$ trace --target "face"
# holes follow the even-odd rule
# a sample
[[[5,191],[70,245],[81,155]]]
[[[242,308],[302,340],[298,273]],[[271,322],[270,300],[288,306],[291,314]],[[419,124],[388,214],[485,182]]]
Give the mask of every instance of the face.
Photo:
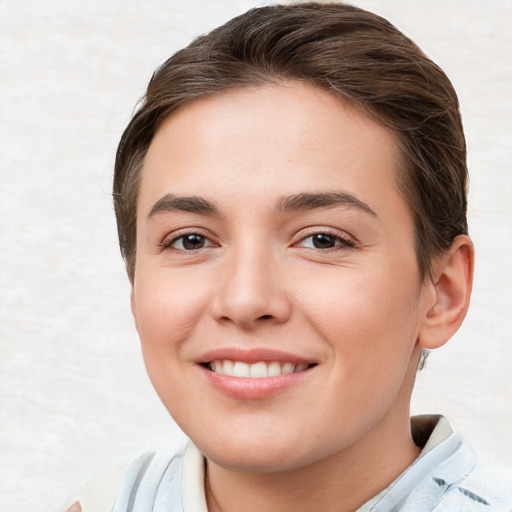
[[[227,468],[267,471],[300,467],[343,452],[372,435],[380,425],[408,421],[408,404],[418,351],[416,343],[427,306],[414,249],[414,225],[412,215],[397,186],[398,153],[393,134],[327,92],[304,84],[289,83],[238,90],[194,101],[170,116],[160,127],[151,144],[144,165],[138,201],[137,257],[131,302],[148,372],[162,401],[182,429],[211,460]]]

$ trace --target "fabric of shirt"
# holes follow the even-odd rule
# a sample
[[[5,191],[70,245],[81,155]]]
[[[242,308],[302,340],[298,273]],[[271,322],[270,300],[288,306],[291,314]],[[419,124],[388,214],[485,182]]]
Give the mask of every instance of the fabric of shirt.
[[[418,416],[411,419],[413,438],[417,445],[423,447],[419,457],[392,483],[355,512],[399,512],[403,511],[430,512],[512,512],[512,474],[503,470],[481,469],[477,467],[475,455],[470,447],[459,434],[453,432],[447,420],[440,416]],[[114,503],[106,512],[207,512],[204,485],[206,460],[193,443],[189,443],[184,453],[171,456],[151,453],[143,455],[134,461],[127,470]],[[87,509],[85,502],[82,506],[82,512],[100,512]]]

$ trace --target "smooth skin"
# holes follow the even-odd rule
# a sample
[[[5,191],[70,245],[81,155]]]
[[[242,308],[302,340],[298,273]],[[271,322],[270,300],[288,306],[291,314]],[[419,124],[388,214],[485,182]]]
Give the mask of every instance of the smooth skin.
[[[400,159],[394,134],[323,89],[299,83],[289,82],[231,91],[193,101],[172,114],[159,128],[150,146],[143,169],[138,201],[137,255],[131,302],[147,368],[158,394],[174,419],[207,457],[207,499],[210,512],[353,511],[394,480],[417,456],[420,449],[414,445],[410,431],[409,404],[421,348],[441,347],[460,326],[468,306],[472,280],[473,248],[468,236],[457,236],[451,249],[435,263],[432,278],[420,279],[414,244],[414,223],[410,208],[397,187],[397,175]],[[205,378],[204,353],[218,349],[277,349],[315,364],[291,385],[264,398],[245,399],[228,395]]]

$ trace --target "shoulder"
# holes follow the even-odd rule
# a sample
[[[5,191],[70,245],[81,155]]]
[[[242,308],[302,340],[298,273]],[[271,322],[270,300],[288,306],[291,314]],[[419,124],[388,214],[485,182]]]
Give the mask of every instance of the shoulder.
[[[110,512],[124,478],[132,462],[127,460],[126,462],[118,464],[100,473],[80,486],[63,501],[61,505],[51,512],[86,512],[90,510],[97,512],[107,511]]]
[[[437,505],[433,510],[437,512],[445,512],[457,510],[463,510],[469,512],[512,512],[512,469],[503,467],[476,466],[469,474],[459,481],[451,485],[446,489]]]
[[[378,497],[377,506],[370,510],[388,512],[392,510],[428,510],[432,512],[512,512],[512,471],[506,468],[481,466],[477,463],[477,459],[472,449],[459,433],[454,432],[446,419],[438,416],[414,417],[412,424],[414,437],[423,448],[419,456],[407,470],[398,477],[389,488]]]
[[[146,453],[133,460],[120,464],[100,473],[82,485],[66,498],[62,504],[51,512],[111,512],[117,510],[127,510],[128,504],[133,502],[136,497],[136,503],[147,500],[149,496],[153,496],[161,483],[165,480],[167,485],[173,492],[176,499],[181,500],[180,486],[181,480],[181,462],[182,457],[181,453],[171,455],[165,454]]]
[[[475,469],[460,483],[459,488],[461,492],[471,499],[475,496],[481,497],[487,504],[487,510],[497,511],[512,512],[512,468],[496,466],[485,466],[477,465]]]

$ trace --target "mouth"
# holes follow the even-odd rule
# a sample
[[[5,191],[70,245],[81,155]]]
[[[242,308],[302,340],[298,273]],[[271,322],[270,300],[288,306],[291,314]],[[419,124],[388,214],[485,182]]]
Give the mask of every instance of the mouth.
[[[210,371],[217,374],[231,377],[254,378],[258,379],[270,377],[276,377],[284,375],[303,372],[315,366],[317,363],[300,363],[276,361],[260,361],[253,363],[248,363],[241,361],[226,359],[217,359],[212,361],[201,363],[201,366]]]

